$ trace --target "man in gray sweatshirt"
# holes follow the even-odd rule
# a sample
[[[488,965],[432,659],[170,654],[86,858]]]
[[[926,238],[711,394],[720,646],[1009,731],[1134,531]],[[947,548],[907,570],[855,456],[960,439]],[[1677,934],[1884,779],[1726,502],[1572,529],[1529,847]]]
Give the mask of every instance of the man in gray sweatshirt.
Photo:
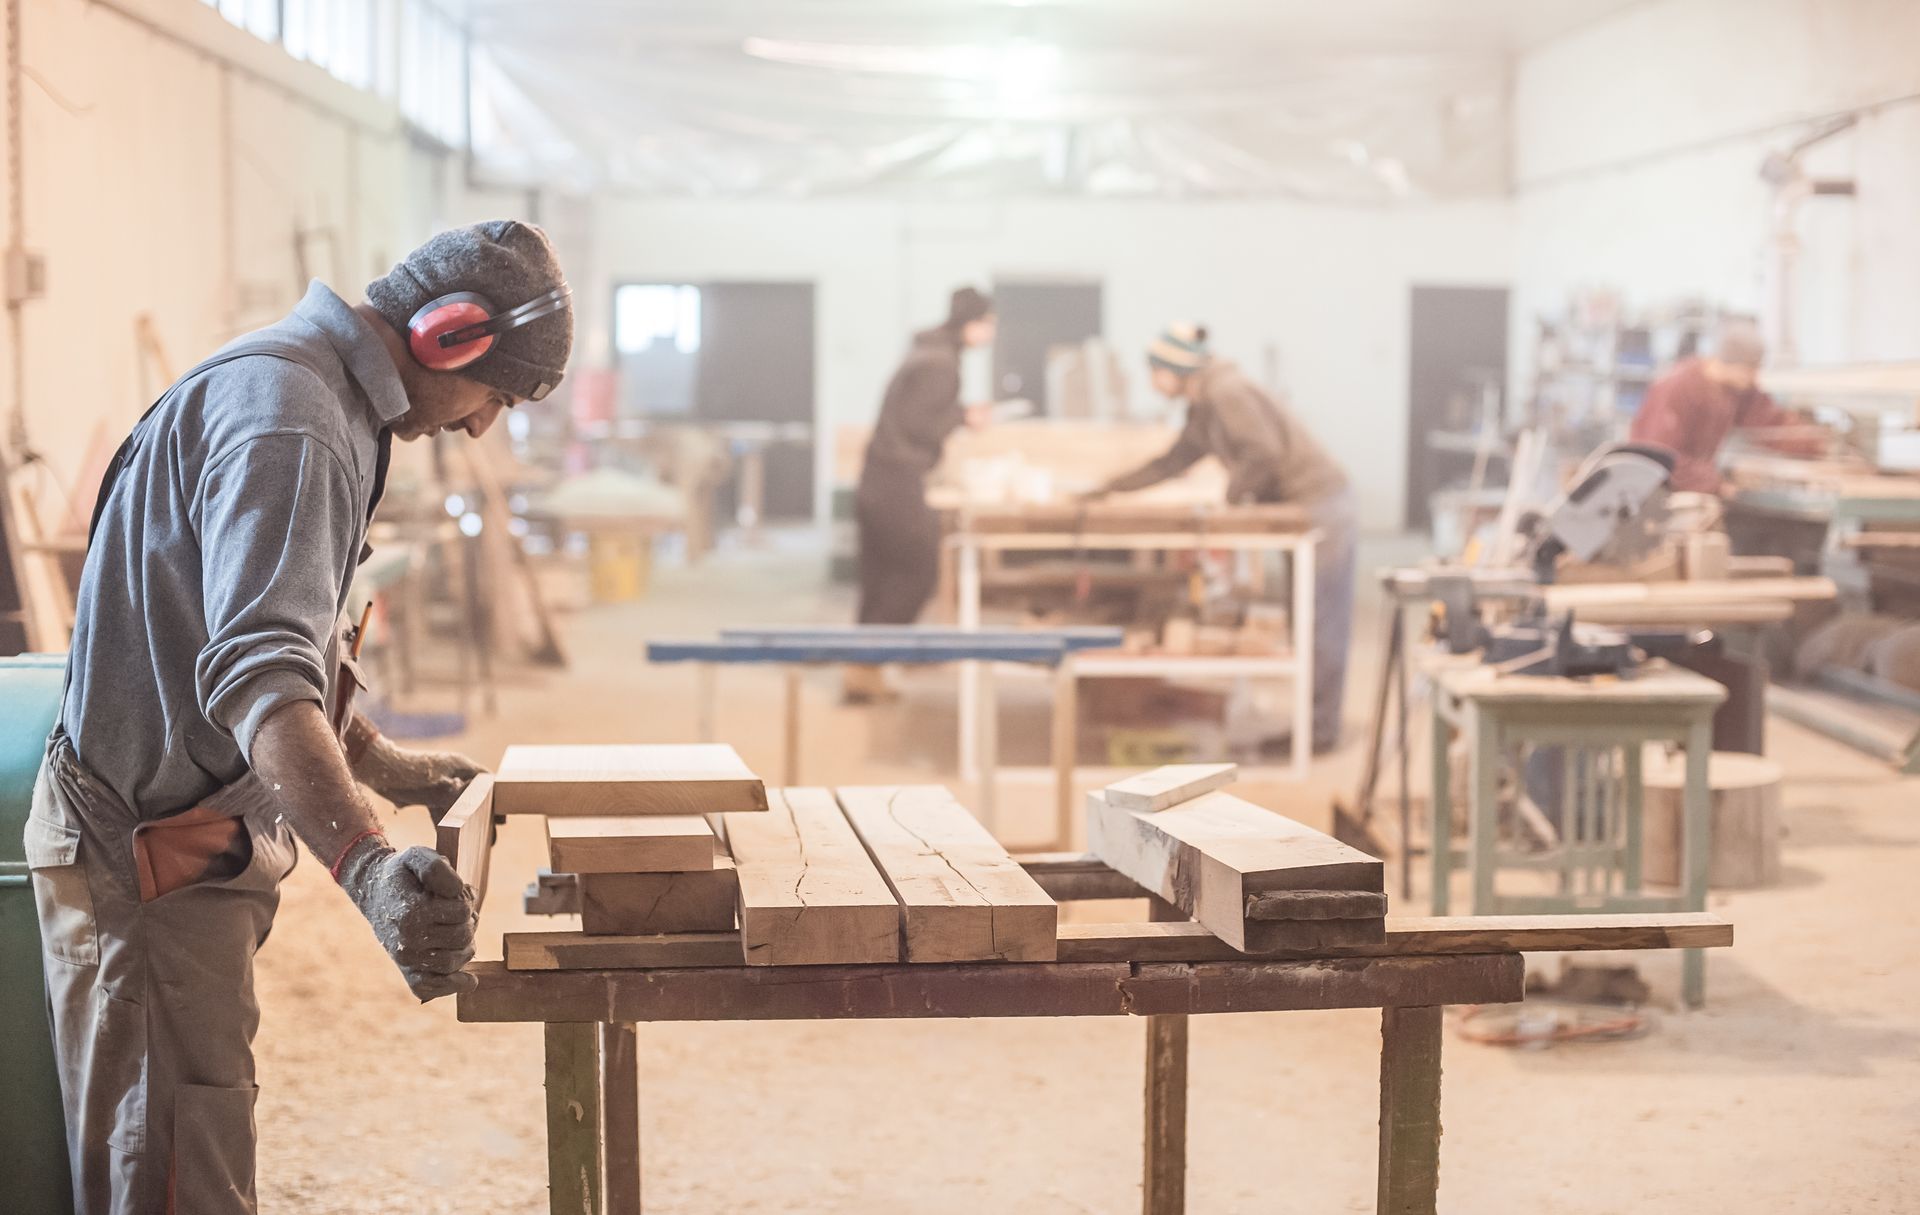
[[[383,486],[392,441],[455,430],[478,438],[507,406],[544,396],[562,377],[573,339],[568,290],[548,240],[535,228],[506,220],[442,233],[368,287],[366,302],[351,304],[317,281],[288,318],[233,342],[174,384],[135,428],[111,465],[97,503],[78,604],[63,708],[40,773],[24,842],[38,907],[78,1213],[254,1211],[253,957],[269,929],[301,839],[357,906],[415,994],[424,1000],[470,988],[474,917],[471,895],[448,864],[427,848],[391,848],[360,786],[441,817],[480,768],[461,756],[400,750],[353,710],[340,618]]]

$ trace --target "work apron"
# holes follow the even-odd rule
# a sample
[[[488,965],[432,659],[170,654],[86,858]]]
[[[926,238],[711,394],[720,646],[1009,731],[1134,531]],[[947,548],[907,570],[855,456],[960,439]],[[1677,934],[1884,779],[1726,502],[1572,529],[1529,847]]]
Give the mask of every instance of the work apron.
[[[256,1084],[251,1044],[259,1022],[252,959],[271,929],[282,882],[297,861],[296,841],[261,781],[251,773],[183,812],[146,820],[81,763],[63,724],[55,726],[38,776],[24,841],[39,916],[57,1068],[63,1093],[76,1215],[239,1215],[256,1211],[254,1172]],[[339,629],[335,629],[326,667],[335,677],[323,700],[336,731],[344,731],[359,678]],[[262,354],[303,362],[277,343],[261,342],[234,348],[200,365],[187,378],[234,359]],[[92,516],[95,529],[141,430],[138,424],[110,465]],[[386,464],[384,442],[372,497],[377,505]]]

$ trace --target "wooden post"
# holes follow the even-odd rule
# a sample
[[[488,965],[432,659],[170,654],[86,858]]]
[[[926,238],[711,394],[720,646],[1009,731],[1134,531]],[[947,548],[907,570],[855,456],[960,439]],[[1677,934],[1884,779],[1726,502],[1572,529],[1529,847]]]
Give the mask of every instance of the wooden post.
[[[1440,1136],[1440,1089],[1443,1010],[1440,1006],[1383,1008],[1377,1212],[1381,1215],[1432,1215],[1436,1211]]]
[[[1056,817],[1052,849],[1068,850],[1072,847],[1077,749],[1077,677],[1073,655],[1069,652],[1055,669],[1051,744],[1055,775]]]
[[[1188,1051],[1188,1015],[1154,1015],[1147,1018],[1144,1109],[1145,1113],[1142,1215],[1185,1215],[1185,1196]],[[1151,919],[1156,922],[1178,922],[1188,917],[1162,899],[1151,898]]]
[[[1296,539],[1291,551],[1290,576],[1293,586],[1292,620],[1290,628],[1294,667],[1291,769],[1294,780],[1305,780],[1312,748],[1315,690],[1313,680],[1317,652],[1316,591],[1318,533],[1310,533]]]
[[[1708,888],[1710,848],[1710,765],[1712,741],[1711,708],[1701,712],[1687,733],[1683,803],[1682,857],[1683,909],[1696,912],[1705,910]],[[1705,956],[1701,949],[1684,950],[1682,962],[1682,993],[1684,1006],[1697,1009],[1704,1004]]]
[[[801,685],[801,668],[789,665],[785,670],[784,773],[783,784],[789,788],[799,785]]]
[[[642,1215],[641,1164],[636,1031],[632,1024],[599,1024],[605,1154],[605,1215]]]
[[[545,1025],[548,1162],[551,1215],[604,1215],[602,1182],[603,1152],[600,1090],[599,1027],[593,1023],[556,1022]]]
[[[1452,827],[1450,753],[1453,731],[1443,712],[1447,694],[1436,680],[1430,694],[1430,738],[1431,746],[1429,784],[1430,852],[1431,877],[1430,904],[1433,916],[1447,916],[1450,912],[1450,877],[1452,866]]]

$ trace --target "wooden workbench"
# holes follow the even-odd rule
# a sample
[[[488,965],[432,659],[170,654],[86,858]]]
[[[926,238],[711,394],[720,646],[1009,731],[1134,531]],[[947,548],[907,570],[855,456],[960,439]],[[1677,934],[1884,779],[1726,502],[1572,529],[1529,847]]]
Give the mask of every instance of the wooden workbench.
[[[1304,955],[1252,957],[1236,953],[1209,932],[1156,902],[1154,924],[1060,924],[1057,961],[803,966],[728,965],[645,969],[509,970],[499,961],[472,965],[478,988],[457,998],[460,1021],[545,1023],[551,1212],[572,1215],[637,1215],[642,1210],[635,1024],[641,1022],[1003,1017],[1140,1016],[1147,1019],[1142,1208],[1146,1215],[1180,1215],[1185,1209],[1188,1016],[1219,1013],[1379,1007],[1382,1037],[1376,1210],[1404,1215],[1435,1212],[1437,1199],[1443,1006],[1519,1001],[1525,984],[1522,950],[1627,949],[1730,945],[1732,926],[1710,915],[1390,920],[1385,941]],[[1147,892],[1091,857],[1053,855],[1021,858],[1025,870],[1056,900],[1138,898]]]

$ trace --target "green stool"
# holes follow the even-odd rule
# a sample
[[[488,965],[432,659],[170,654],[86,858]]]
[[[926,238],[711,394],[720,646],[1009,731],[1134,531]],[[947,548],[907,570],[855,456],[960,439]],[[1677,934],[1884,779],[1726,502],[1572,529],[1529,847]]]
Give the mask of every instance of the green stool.
[[[49,1028],[38,921],[22,840],[35,778],[57,713],[64,682],[64,655],[29,655],[0,659],[0,793],[0,1028],[0,1145],[0,1201],[10,1210],[65,1215],[73,1211],[63,1111]]]
[[[1449,881],[1454,862],[1448,746],[1456,731],[1470,739],[1468,781],[1472,915],[1704,911],[1710,845],[1708,768],[1714,712],[1726,696],[1723,686],[1701,675],[1660,664],[1621,678],[1574,679],[1503,674],[1480,662],[1443,658],[1432,663],[1432,907],[1435,915],[1449,915]],[[1647,742],[1675,742],[1685,747],[1682,888],[1677,896],[1647,895],[1642,888],[1642,749]],[[1544,852],[1528,853],[1499,847],[1499,784],[1509,751],[1529,744],[1558,749],[1560,823],[1542,825],[1552,841]],[[1546,870],[1559,878],[1555,893],[1501,894],[1495,880],[1500,869]],[[1704,1003],[1704,951],[1693,949],[1684,952],[1682,995],[1687,1007]]]

